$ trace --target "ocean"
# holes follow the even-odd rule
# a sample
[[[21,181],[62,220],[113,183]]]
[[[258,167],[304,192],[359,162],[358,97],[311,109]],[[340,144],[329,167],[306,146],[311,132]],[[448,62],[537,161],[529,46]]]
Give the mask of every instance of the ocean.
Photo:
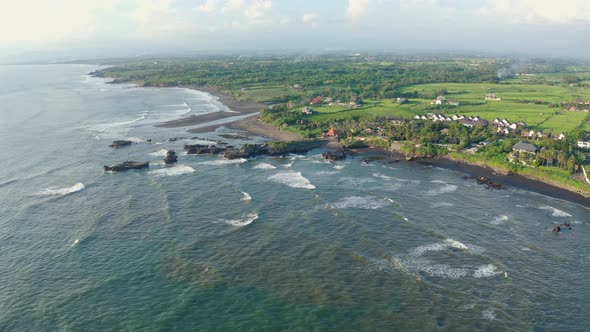
[[[182,144],[217,139],[224,130],[208,134],[186,134],[186,128],[158,129],[152,125],[184,116],[228,110],[209,94],[185,89],[162,89],[108,84],[102,79],[85,75],[98,67],[85,65],[0,66],[0,217],[0,331],[184,330],[214,331],[476,331],[590,331],[590,211],[575,204],[515,188],[499,191],[486,189],[455,171],[411,163],[361,163],[362,155],[331,163],[321,158],[321,150],[279,158],[262,157],[228,161],[216,156],[191,156],[182,154]],[[151,161],[150,169],[109,174],[102,167],[128,160]],[[169,148],[179,153],[178,166],[165,168],[162,159]],[[132,146],[118,149],[107,147],[115,138],[136,141]],[[559,223],[571,223],[573,228],[554,235],[550,230]],[[247,142],[262,142],[262,137]]]

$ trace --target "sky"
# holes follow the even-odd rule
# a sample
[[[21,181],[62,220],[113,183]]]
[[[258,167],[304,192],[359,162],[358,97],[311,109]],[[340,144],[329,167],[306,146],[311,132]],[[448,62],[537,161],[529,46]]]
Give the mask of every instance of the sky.
[[[590,0],[584,0],[0,0],[0,51],[5,55],[40,52],[90,50],[106,54],[174,52],[240,50],[383,50],[399,52],[453,52],[477,51],[507,54],[511,53],[554,56],[590,57]]]

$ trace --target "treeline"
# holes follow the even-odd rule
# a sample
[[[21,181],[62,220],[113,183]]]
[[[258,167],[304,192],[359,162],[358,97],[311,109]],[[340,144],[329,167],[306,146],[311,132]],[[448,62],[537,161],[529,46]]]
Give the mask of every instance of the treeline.
[[[203,59],[195,60],[148,61],[107,68],[101,71],[101,75],[113,77],[119,82],[126,81],[142,81],[147,85],[170,86],[188,85],[203,86],[215,86],[225,90],[237,91],[242,88],[262,86],[302,86],[301,93],[282,97],[280,101],[290,101],[305,95],[327,95],[342,99],[347,99],[354,95],[363,98],[391,98],[399,95],[402,87],[419,84],[448,82],[465,83],[497,82],[498,78],[496,73],[500,65],[493,62],[485,62],[475,68],[462,61],[423,62],[399,59],[391,62],[369,61],[348,58],[328,59],[318,59],[307,61],[298,61],[294,59],[270,58],[268,59],[252,59],[241,61]]]

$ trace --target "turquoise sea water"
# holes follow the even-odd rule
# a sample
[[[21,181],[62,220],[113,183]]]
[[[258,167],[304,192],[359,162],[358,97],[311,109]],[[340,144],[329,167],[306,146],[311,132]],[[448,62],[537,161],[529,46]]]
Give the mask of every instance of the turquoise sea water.
[[[228,161],[213,156],[179,156],[179,166],[165,169],[161,163],[166,149],[180,150],[192,137],[182,129],[156,129],[152,124],[181,116],[226,109],[207,94],[181,89],[147,89],[124,85],[111,85],[84,75],[97,67],[77,65],[0,66],[0,288],[0,330],[19,331],[164,330],[243,331],[341,331],[356,330],[475,331],[590,331],[590,212],[580,206],[521,190],[490,191],[453,171],[407,163],[362,165],[358,156],[333,164],[322,159],[318,150],[304,156]],[[103,173],[102,166],[127,160],[152,161],[151,169],[114,174]],[[138,144],[118,150],[107,147],[112,139],[130,138]],[[572,222],[573,230],[554,235],[549,231],[556,223]],[[183,136],[190,139],[168,143],[173,136]]]

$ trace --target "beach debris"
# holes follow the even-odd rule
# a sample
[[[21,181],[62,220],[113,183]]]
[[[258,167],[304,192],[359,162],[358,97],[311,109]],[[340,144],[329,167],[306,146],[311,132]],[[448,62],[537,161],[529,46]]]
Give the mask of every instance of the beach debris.
[[[148,168],[149,166],[149,162],[126,161],[125,161],[123,163],[110,166],[104,166],[104,170],[108,172],[116,172],[129,170],[134,169],[139,169]]]
[[[166,156],[164,160],[165,164],[165,165],[169,166],[177,162],[177,156],[174,150],[168,150]]]
[[[114,140],[111,145],[109,145],[110,147],[117,148],[128,146],[134,143],[132,141],[124,140]]]

